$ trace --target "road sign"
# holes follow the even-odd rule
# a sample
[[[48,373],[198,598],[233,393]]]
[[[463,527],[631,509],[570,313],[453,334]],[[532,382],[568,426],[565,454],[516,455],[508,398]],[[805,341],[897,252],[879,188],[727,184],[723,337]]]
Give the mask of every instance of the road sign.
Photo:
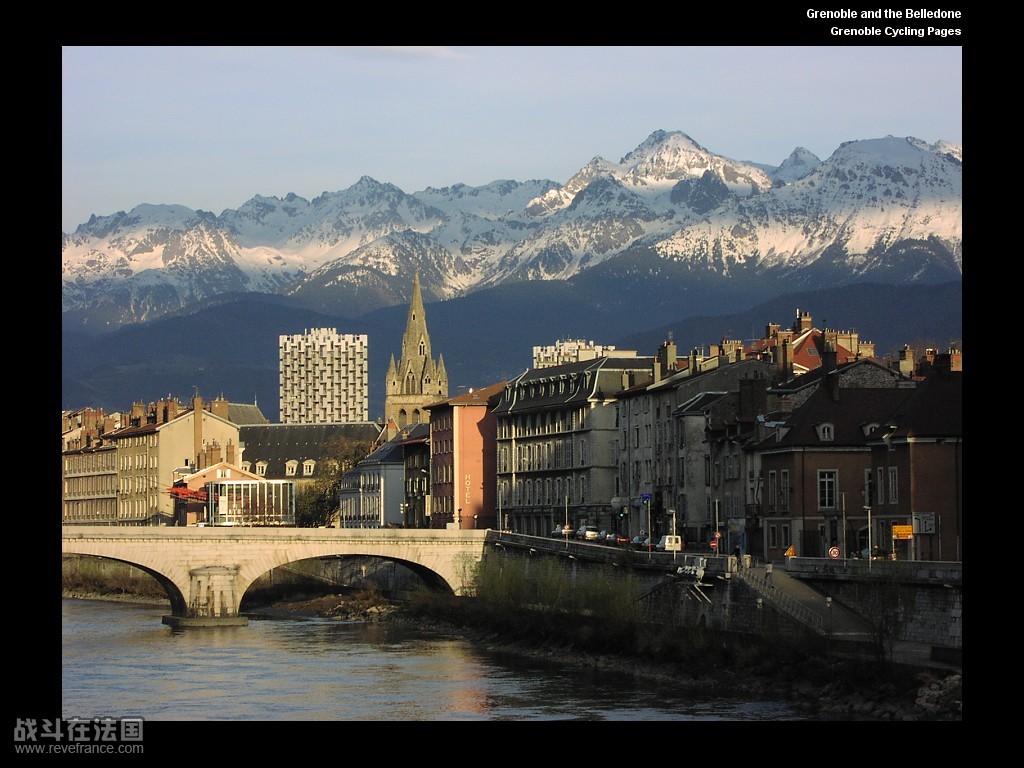
[[[829,556],[834,559],[840,558],[840,551],[839,547],[834,546],[829,549]]]
[[[641,495],[641,498],[643,502],[647,502],[651,501],[652,497],[652,494],[646,493],[645,493]]]
[[[714,537],[716,540],[721,539],[722,535],[719,531],[717,531],[714,533]]]
[[[913,536],[913,525],[898,525],[894,524],[892,527],[892,534],[894,539],[902,540],[911,539]]]
[[[710,543],[710,547],[713,549],[717,549],[718,545],[718,541],[713,539]]]

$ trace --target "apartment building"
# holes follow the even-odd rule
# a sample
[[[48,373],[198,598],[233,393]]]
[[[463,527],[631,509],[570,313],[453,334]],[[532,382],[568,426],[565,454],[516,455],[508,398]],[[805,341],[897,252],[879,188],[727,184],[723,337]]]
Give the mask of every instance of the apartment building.
[[[452,523],[460,528],[499,528],[500,522],[497,517],[494,493],[496,480],[494,455],[495,449],[496,417],[491,410],[504,390],[505,381],[472,391],[429,405],[431,486],[431,526],[438,529]]]
[[[364,528],[401,527],[405,522],[405,442],[414,442],[429,435],[429,425],[425,422],[407,426],[396,436],[379,447],[343,475],[339,491],[339,517],[337,526],[343,528]]]
[[[558,339],[554,345],[533,346],[533,369],[548,368],[569,363],[591,360],[604,356],[627,357],[637,357],[636,351],[626,350],[617,350],[615,346],[595,344],[594,340],[572,339]]]
[[[556,524],[609,526],[620,511],[611,505],[616,493],[616,394],[651,378],[652,357],[603,357],[549,368],[531,369],[507,383],[493,411],[497,419],[496,455],[497,459],[497,512],[504,528],[531,535],[548,535]]]
[[[897,552],[898,557],[917,560],[962,561],[963,535],[963,460],[962,373],[958,368],[938,367],[914,389],[912,393],[881,420],[878,427],[868,438],[871,462],[863,468],[865,496],[861,517],[866,517],[868,507],[872,510],[873,542]],[[946,361],[946,365],[958,366],[957,361]],[[852,505],[860,504],[863,499],[855,498]]]
[[[68,525],[110,524],[118,519],[117,512],[118,470],[116,445],[105,444],[69,450],[62,452],[62,523]]]
[[[149,413],[135,404],[130,425],[103,436],[104,440],[115,447],[117,467],[117,492],[116,517],[107,523],[122,525],[175,525],[174,499],[169,491],[177,478],[186,473],[193,472],[223,461],[236,466],[240,459],[239,426],[203,407],[203,399],[197,395],[193,399],[192,408],[182,411],[176,399],[160,400]]]
[[[313,328],[301,334],[279,336],[279,362],[280,424],[306,424],[352,422],[364,422],[368,420],[368,337],[364,334],[340,334],[333,328]]]

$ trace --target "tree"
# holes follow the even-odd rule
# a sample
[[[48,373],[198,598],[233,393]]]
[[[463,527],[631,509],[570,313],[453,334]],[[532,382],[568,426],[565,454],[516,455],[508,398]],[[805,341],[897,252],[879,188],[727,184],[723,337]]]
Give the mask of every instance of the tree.
[[[322,527],[332,525],[339,515],[339,491],[344,474],[372,451],[371,441],[337,438],[326,446],[320,472],[316,478],[297,491],[296,500],[296,525],[300,527]]]

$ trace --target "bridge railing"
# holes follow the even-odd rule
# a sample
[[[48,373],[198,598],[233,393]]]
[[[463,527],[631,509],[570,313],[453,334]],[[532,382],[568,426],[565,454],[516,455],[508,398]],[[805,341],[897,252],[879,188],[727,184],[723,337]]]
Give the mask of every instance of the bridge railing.
[[[825,634],[824,622],[822,617],[782,591],[770,582],[767,578],[754,575],[750,570],[742,569],[733,573],[733,577],[738,579],[748,585],[763,599],[792,618],[819,634]]]

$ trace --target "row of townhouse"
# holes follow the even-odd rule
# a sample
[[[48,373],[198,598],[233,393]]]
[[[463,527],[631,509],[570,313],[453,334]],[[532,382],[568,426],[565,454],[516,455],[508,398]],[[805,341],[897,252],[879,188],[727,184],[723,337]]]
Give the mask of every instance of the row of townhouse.
[[[115,418],[109,431],[99,431],[83,441],[76,426],[62,438],[62,523],[75,525],[178,525],[176,499],[170,490],[181,478],[222,462],[235,467],[240,461],[239,426],[229,419],[228,404],[220,399],[206,404],[197,394],[188,409],[171,397],[147,407],[141,403],[134,404],[132,410]]]
[[[332,472],[336,446],[346,440],[371,444],[380,438],[381,425],[370,422],[323,424],[270,424],[255,404],[230,403],[220,397],[206,402],[196,394],[188,408],[170,396],[148,405],[137,401],[129,412],[108,415],[93,408],[62,412],[62,523],[66,525],[190,525],[195,524],[294,525],[296,493],[304,486]]]
[[[959,355],[928,355],[927,380],[879,362],[855,334],[817,331],[802,313],[791,330],[769,326],[765,342],[755,349],[730,340],[680,358],[672,341],[665,342],[653,357],[607,354],[528,370],[509,381],[425,406],[428,425],[403,428],[371,461],[360,462],[349,475],[344,526],[491,527],[544,537],[557,527],[590,525],[631,536],[680,534],[688,548],[707,550],[714,545],[774,560],[786,555],[851,557],[875,546],[904,558],[959,560],[962,553],[961,500],[962,435]]]

